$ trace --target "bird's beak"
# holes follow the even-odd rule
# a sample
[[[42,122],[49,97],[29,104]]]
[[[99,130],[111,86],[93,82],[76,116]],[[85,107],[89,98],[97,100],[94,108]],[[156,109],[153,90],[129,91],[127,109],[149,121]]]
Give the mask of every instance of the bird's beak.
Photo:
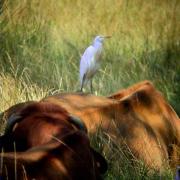
[[[105,38],[111,38],[113,36],[102,36]]]

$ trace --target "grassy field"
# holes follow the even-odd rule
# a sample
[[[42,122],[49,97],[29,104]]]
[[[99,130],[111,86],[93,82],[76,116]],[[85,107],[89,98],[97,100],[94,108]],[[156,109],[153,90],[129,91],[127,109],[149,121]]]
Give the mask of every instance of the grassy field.
[[[0,12],[0,100],[0,111],[4,110],[10,106],[16,103],[28,100],[37,100],[47,95],[57,92],[69,92],[79,90],[79,64],[80,56],[96,35],[100,34],[113,36],[105,42],[104,51],[102,59],[102,67],[100,71],[94,79],[94,87],[96,95],[107,95],[145,79],[151,80],[155,85],[164,95],[180,116],[180,10],[180,1],[176,0],[151,0],[147,1],[141,0],[78,0],[30,0],[32,1],[24,0],[5,0]],[[140,162],[138,168],[134,169],[127,159],[122,161],[121,149],[117,147],[111,142],[109,145],[109,153],[106,155],[109,161],[110,169],[106,176],[106,179],[172,179],[172,173],[167,170],[167,175],[158,174],[156,173],[149,177],[147,170]],[[101,134],[96,137],[92,137],[92,141],[98,149],[106,139],[101,138]]]

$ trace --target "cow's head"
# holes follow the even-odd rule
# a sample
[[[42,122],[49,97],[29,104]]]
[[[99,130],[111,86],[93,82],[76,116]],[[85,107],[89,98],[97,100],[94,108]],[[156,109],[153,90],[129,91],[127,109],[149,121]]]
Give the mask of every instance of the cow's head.
[[[48,177],[70,177],[73,179],[96,179],[100,178],[100,174],[105,172],[107,169],[107,164],[105,160],[101,155],[91,148],[87,134],[87,129],[83,122],[78,118],[71,115],[63,108],[47,102],[34,102],[10,114],[8,118],[5,133],[1,141],[1,146],[4,146],[5,150],[10,152],[1,155],[3,158],[6,165],[11,173],[12,161],[17,161],[17,168],[17,176],[19,173],[22,178],[22,166],[25,167],[28,176],[38,178],[38,176]],[[17,152],[15,157],[11,152],[15,150]],[[16,145],[14,150],[14,141]],[[35,170],[39,168],[39,171]]]
[[[3,144],[5,151],[14,151],[12,142],[16,142],[16,151],[23,151],[34,146],[35,146],[49,142],[52,138],[52,136],[62,136],[62,137],[70,132],[78,130],[87,133],[87,129],[84,123],[77,117],[71,115],[63,108],[54,104],[46,102],[32,102],[28,103],[21,103],[20,105],[12,106],[16,108],[10,108],[5,112],[7,121],[4,136],[0,140],[1,147]]]

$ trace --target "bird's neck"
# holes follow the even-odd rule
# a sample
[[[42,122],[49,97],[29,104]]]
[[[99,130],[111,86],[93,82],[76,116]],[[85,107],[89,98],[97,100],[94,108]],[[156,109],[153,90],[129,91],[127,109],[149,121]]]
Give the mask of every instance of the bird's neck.
[[[100,49],[102,48],[102,42],[94,42],[93,45],[95,48]]]

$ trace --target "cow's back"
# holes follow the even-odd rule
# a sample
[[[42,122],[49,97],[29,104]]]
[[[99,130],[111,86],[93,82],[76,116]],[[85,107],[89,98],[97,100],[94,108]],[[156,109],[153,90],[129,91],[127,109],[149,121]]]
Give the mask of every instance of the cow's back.
[[[120,91],[108,97],[108,98],[91,95],[79,94],[61,94],[54,96],[47,97],[42,101],[48,101],[59,105],[67,109],[70,113],[80,117],[85,123],[91,133],[95,133],[100,126],[105,131],[117,142],[121,145],[125,141],[133,153],[140,159],[144,160],[147,165],[151,167],[160,168],[167,165],[166,161],[171,161],[176,164],[179,160],[178,149],[180,145],[179,143],[180,131],[179,132],[180,125],[178,117],[170,105],[165,100],[158,90],[156,90],[150,82],[146,81],[129,88],[130,89]]]

